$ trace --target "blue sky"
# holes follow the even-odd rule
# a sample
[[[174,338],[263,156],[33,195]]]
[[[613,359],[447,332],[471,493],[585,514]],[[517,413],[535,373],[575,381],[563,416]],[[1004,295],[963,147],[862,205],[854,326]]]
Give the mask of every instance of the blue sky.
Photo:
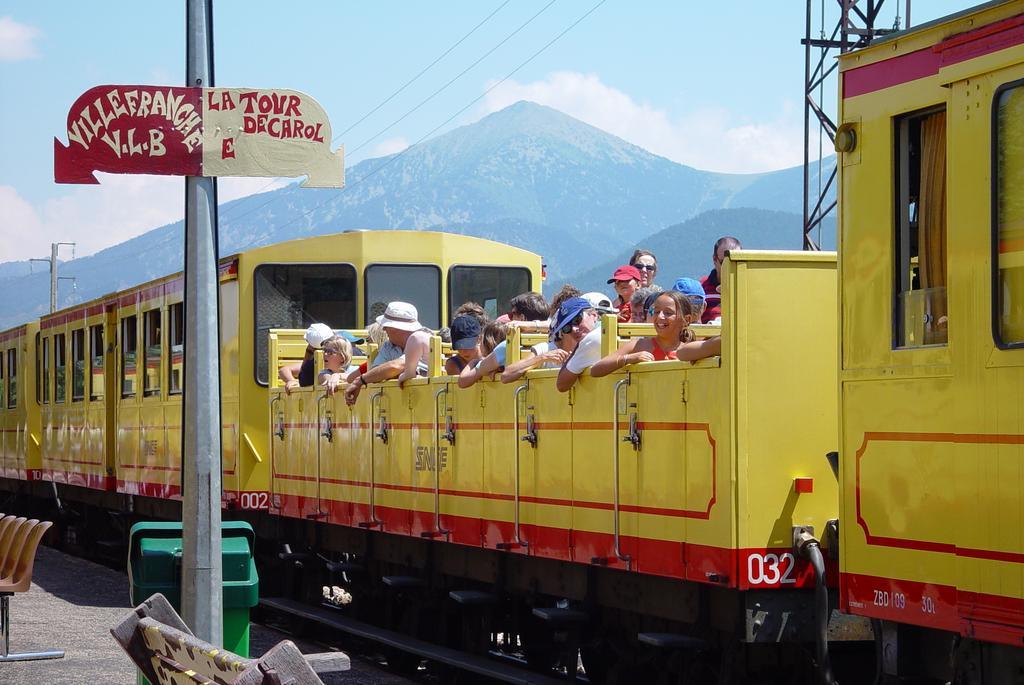
[[[519,99],[540,101],[676,161],[707,170],[755,172],[796,165],[801,161],[803,50],[804,3],[798,0],[770,3],[743,0],[715,3],[606,1],[558,41],[438,132],[468,123]],[[486,22],[408,88],[342,136],[350,164],[370,156],[395,152],[413,143],[481,95],[597,4],[598,0],[504,0],[432,2],[277,2],[221,0],[215,3],[216,85],[289,88],[307,92],[325,107],[337,135],[364,116],[491,14]],[[67,110],[80,93],[97,84],[182,84],[184,77],[184,2],[0,2],[0,146],[0,262],[45,254],[51,241],[78,241],[78,254],[87,254],[181,217],[182,179],[102,175],[100,186],[58,186],[52,182],[53,136],[64,139]],[[221,179],[222,201],[284,184],[266,179]],[[929,0],[913,6],[915,24],[964,8],[971,0]],[[408,117],[378,134],[492,49],[492,53]],[[905,1],[888,0],[888,19]]]

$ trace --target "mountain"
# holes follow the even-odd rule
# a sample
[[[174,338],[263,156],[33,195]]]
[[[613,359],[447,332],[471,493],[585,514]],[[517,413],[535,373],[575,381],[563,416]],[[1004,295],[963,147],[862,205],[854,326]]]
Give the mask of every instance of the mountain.
[[[793,212],[802,211],[802,170],[798,168],[759,174],[723,174],[698,170],[663,158],[553,109],[528,102],[520,102],[397,154],[363,161],[348,169],[345,189],[300,189],[297,184],[221,205],[219,217],[220,252],[225,255],[270,243],[355,228],[441,230],[492,238],[539,252],[545,257],[551,279],[565,278],[599,261],[614,258],[645,237],[711,209],[745,206]],[[152,230],[88,257],[71,260],[61,266],[60,276],[76,278],[74,284],[61,283],[58,301],[61,308],[182,269],[183,225],[179,222]],[[4,282],[20,294],[0,300],[0,329],[19,324],[47,311],[49,279],[43,268],[38,273],[8,278]],[[0,280],[11,270],[12,274],[25,267],[0,264]]]
[[[615,257],[564,279],[551,280],[550,292],[555,292],[565,283],[570,283],[584,291],[600,291],[614,297],[613,287],[606,282],[617,267],[627,263],[635,248],[643,248],[657,255],[658,270],[655,282],[664,288],[670,288],[677,277],[685,276],[699,278],[707,274],[712,267],[712,249],[718,238],[728,235],[738,238],[744,247],[751,249],[774,249],[799,250],[802,246],[802,214],[749,208],[710,210],[681,223],[670,226],[641,240]],[[825,241],[824,249],[834,249],[834,240]],[[834,236],[834,221],[827,219],[828,227]]]

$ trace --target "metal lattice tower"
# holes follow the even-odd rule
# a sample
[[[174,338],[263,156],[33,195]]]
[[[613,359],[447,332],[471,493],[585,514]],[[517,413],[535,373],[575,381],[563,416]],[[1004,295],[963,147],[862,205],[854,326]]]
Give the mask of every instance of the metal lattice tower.
[[[820,0],[817,15],[819,21],[818,36],[813,35],[816,0],[807,0],[804,45],[805,51],[804,112],[803,219],[803,250],[820,250],[820,234],[823,220],[832,213],[836,206],[835,195],[836,189],[837,167],[833,167],[824,181],[822,160],[832,153],[837,126],[829,112],[833,107],[823,104],[826,97],[835,98],[836,88],[824,86],[837,76],[838,66],[837,55],[867,45],[877,37],[900,30],[901,18],[897,7],[895,16],[886,28],[880,28],[881,12],[886,0]],[[904,26],[910,27],[911,0],[905,0]],[[833,16],[837,8],[838,16],[830,33],[825,32],[829,16]],[[812,143],[812,116],[817,122],[817,141]],[[816,168],[812,169],[812,151],[816,154]],[[829,142],[827,153],[824,143],[826,136]],[[899,5],[899,0],[893,0],[892,5]]]

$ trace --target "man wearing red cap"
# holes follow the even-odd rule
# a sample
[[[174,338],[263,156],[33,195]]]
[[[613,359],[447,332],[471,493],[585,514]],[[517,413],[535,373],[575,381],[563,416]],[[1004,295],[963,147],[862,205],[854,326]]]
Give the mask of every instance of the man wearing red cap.
[[[623,265],[616,269],[612,278],[607,281],[608,284],[613,284],[618,297],[613,304],[618,310],[618,322],[627,323],[631,321],[632,314],[630,301],[643,278],[639,270],[633,265]]]

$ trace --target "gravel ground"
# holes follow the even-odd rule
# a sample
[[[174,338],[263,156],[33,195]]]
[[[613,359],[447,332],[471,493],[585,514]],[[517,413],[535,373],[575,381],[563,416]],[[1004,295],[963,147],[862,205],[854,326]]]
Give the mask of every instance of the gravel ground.
[[[0,685],[43,684],[55,685],[135,683],[135,668],[108,631],[130,608],[127,576],[123,573],[41,546],[36,557],[32,590],[11,598],[11,652],[22,652],[52,649],[65,649],[65,659],[45,661],[0,663]],[[351,671],[325,676],[325,683],[348,683],[366,685],[404,685],[414,682],[394,675],[374,664],[353,655]],[[253,624],[251,628],[251,654],[261,654],[279,641],[290,637],[270,628]],[[325,647],[301,640],[293,640],[304,653],[328,651]]]

